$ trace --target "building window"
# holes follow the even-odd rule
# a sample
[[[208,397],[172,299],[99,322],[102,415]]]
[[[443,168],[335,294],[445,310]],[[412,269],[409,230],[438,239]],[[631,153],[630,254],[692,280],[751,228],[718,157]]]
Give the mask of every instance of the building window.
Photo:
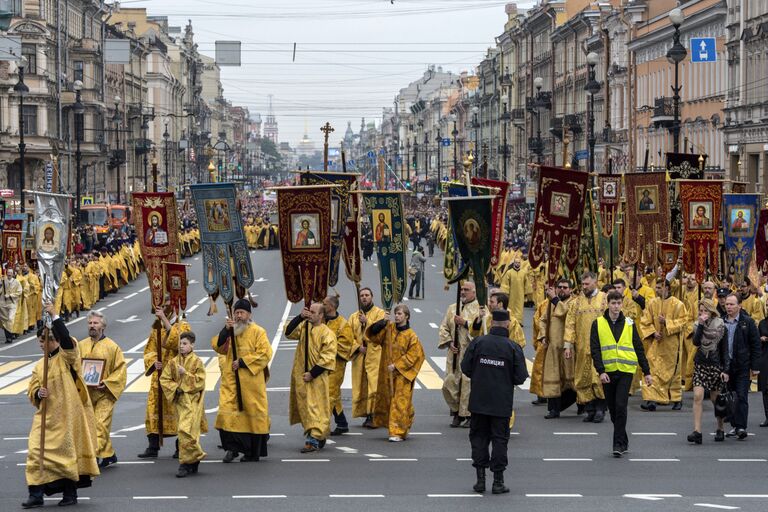
[[[73,76],[73,80],[83,82],[84,70],[84,65],[83,61],[74,61],[73,64],[74,71]]]
[[[25,136],[33,136],[37,135],[37,113],[38,109],[37,105],[24,105],[22,111],[24,127],[24,131],[23,132]]]
[[[25,69],[25,73],[29,75],[33,75],[37,74],[37,64],[36,59],[37,53],[35,44],[22,44],[21,52],[22,56],[27,58],[28,63]]]

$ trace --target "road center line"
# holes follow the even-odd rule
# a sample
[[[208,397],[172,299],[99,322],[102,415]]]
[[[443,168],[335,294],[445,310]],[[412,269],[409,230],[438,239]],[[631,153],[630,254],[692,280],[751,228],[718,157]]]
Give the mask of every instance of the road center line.
[[[145,287],[139,290],[139,293],[146,291],[149,289],[149,286],[145,286]]]
[[[429,326],[434,329],[438,329],[439,327],[438,325],[432,322],[431,323],[430,321]]]
[[[714,504],[704,503],[695,503],[694,506],[710,508],[729,510],[736,510],[740,508],[741,507],[734,506],[730,506]]]
[[[135,496],[131,499],[138,500],[160,500],[181,499],[188,499],[188,497],[186,496]]]
[[[382,494],[330,494],[328,498],[383,498],[386,496]]]
[[[592,436],[592,435],[596,436],[599,434],[596,432],[553,432],[553,435],[564,436],[570,435],[579,436]]]
[[[636,436],[677,436],[677,433],[671,432],[632,432],[631,435]]]
[[[268,367],[271,369],[272,364],[277,354],[277,350],[279,346],[283,331],[286,320],[290,312],[291,308],[291,303],[287,301],[284,311],[271,344],[272,348],[272,356],[269,362]]]
[[[127,353],[132,353],[137,352],[145,346],[148,341],[148,337],[141,342],[135,346],[130,349],[125,352]]]
[[[121,303],[122,301],[123,303],[123,299],[119,299],[107,305],[106,307],[111,307]]]
[[[590,458],[544,458],[541,460],[546,461],[558,462],[573,461],[591,461],[594,459]]]
[[[372,458],[368,461],[375,462],[373,461],[390,462],[414,462],[419,460],[416,458]]]
[[[524,496],[532,498],[579,498],[584,497],[580,494],[527,494]]]
[[[285,463],[294,462],[330,462],[330,459],[281,459],[281,462],[287,462]]]
[[[768,494],[724,494],[723,496],[727,498],[768,498]]]
[[[135,292],[130,294],[125,297],[126,300],[132,298],[138,294],[138,292]]]
[[[655,459],[647,458],[649,459],[641,458],[630,458],[629,460],[632,462],[679,462],[680,460],[676,458],[661,458]]]
[[[195,304],[200,305],[201,305],[207,301],[208,301],[208,297],[206,296],[204,297]]]
[[[753,459],[743,458],[733,459],[719,458],[718,461],[721,462],[766,462],[767,460],[768,459],[760,458]]]
[[[283,499],[288,497],[285,495],[235,495],[231,497],[234,499]]]
[[[483,496],[480,494],[427,494],[427,497],[432,498],[480,498]]]

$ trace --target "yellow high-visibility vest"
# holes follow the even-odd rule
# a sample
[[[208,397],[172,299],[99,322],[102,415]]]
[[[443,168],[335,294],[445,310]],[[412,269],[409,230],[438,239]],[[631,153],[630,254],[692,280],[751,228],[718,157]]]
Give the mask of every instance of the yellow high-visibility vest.
[[[598,335],[600,340],[602,359],[606,373],[617,371],[634,374],[638,365],[638,361],[633,344],[633,321],[629,318],[625,317],[625,322],[623,330],[619,340],[615,340],[609,324],[605,317],[602,316],[597,319]]]

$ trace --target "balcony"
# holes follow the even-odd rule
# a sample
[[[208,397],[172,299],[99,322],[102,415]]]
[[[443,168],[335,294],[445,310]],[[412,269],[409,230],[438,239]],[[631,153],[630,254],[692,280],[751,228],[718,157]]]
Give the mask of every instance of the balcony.
[[[538,137],[529,137],[528,142],[528,150],[533,153],[540,154],[538,153],[543,153],[544,142],[543,138],[539,139]]]
[[[582,122],[583,114],[567,114],[564,118],[563,122],[569,131],[575,134],[581,133],[583,124]]]
[[[562,140],[563,136],[563,117],[552,117],[550,124],[550,133],[556,137],[557,139]]]
[[[673,125],[674,119],[673,99],[670,97],[655,98],[652,118],[651,119],[656,128],[663,127],[667,128]]]
[[[525,122],[525,108],[515,108],[510,111],[511,119],[513,124],[518,125],[523,125]]]

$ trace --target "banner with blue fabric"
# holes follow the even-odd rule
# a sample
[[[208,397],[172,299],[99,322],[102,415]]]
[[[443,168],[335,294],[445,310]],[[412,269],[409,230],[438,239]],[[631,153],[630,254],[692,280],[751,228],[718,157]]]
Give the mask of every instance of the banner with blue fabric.
[[[726,259],[726,269],[736,283],[743,283],[744,277],[748,274],[754,248],[760,209],[760,194],[723,194],[723,217],[722,221]]]

